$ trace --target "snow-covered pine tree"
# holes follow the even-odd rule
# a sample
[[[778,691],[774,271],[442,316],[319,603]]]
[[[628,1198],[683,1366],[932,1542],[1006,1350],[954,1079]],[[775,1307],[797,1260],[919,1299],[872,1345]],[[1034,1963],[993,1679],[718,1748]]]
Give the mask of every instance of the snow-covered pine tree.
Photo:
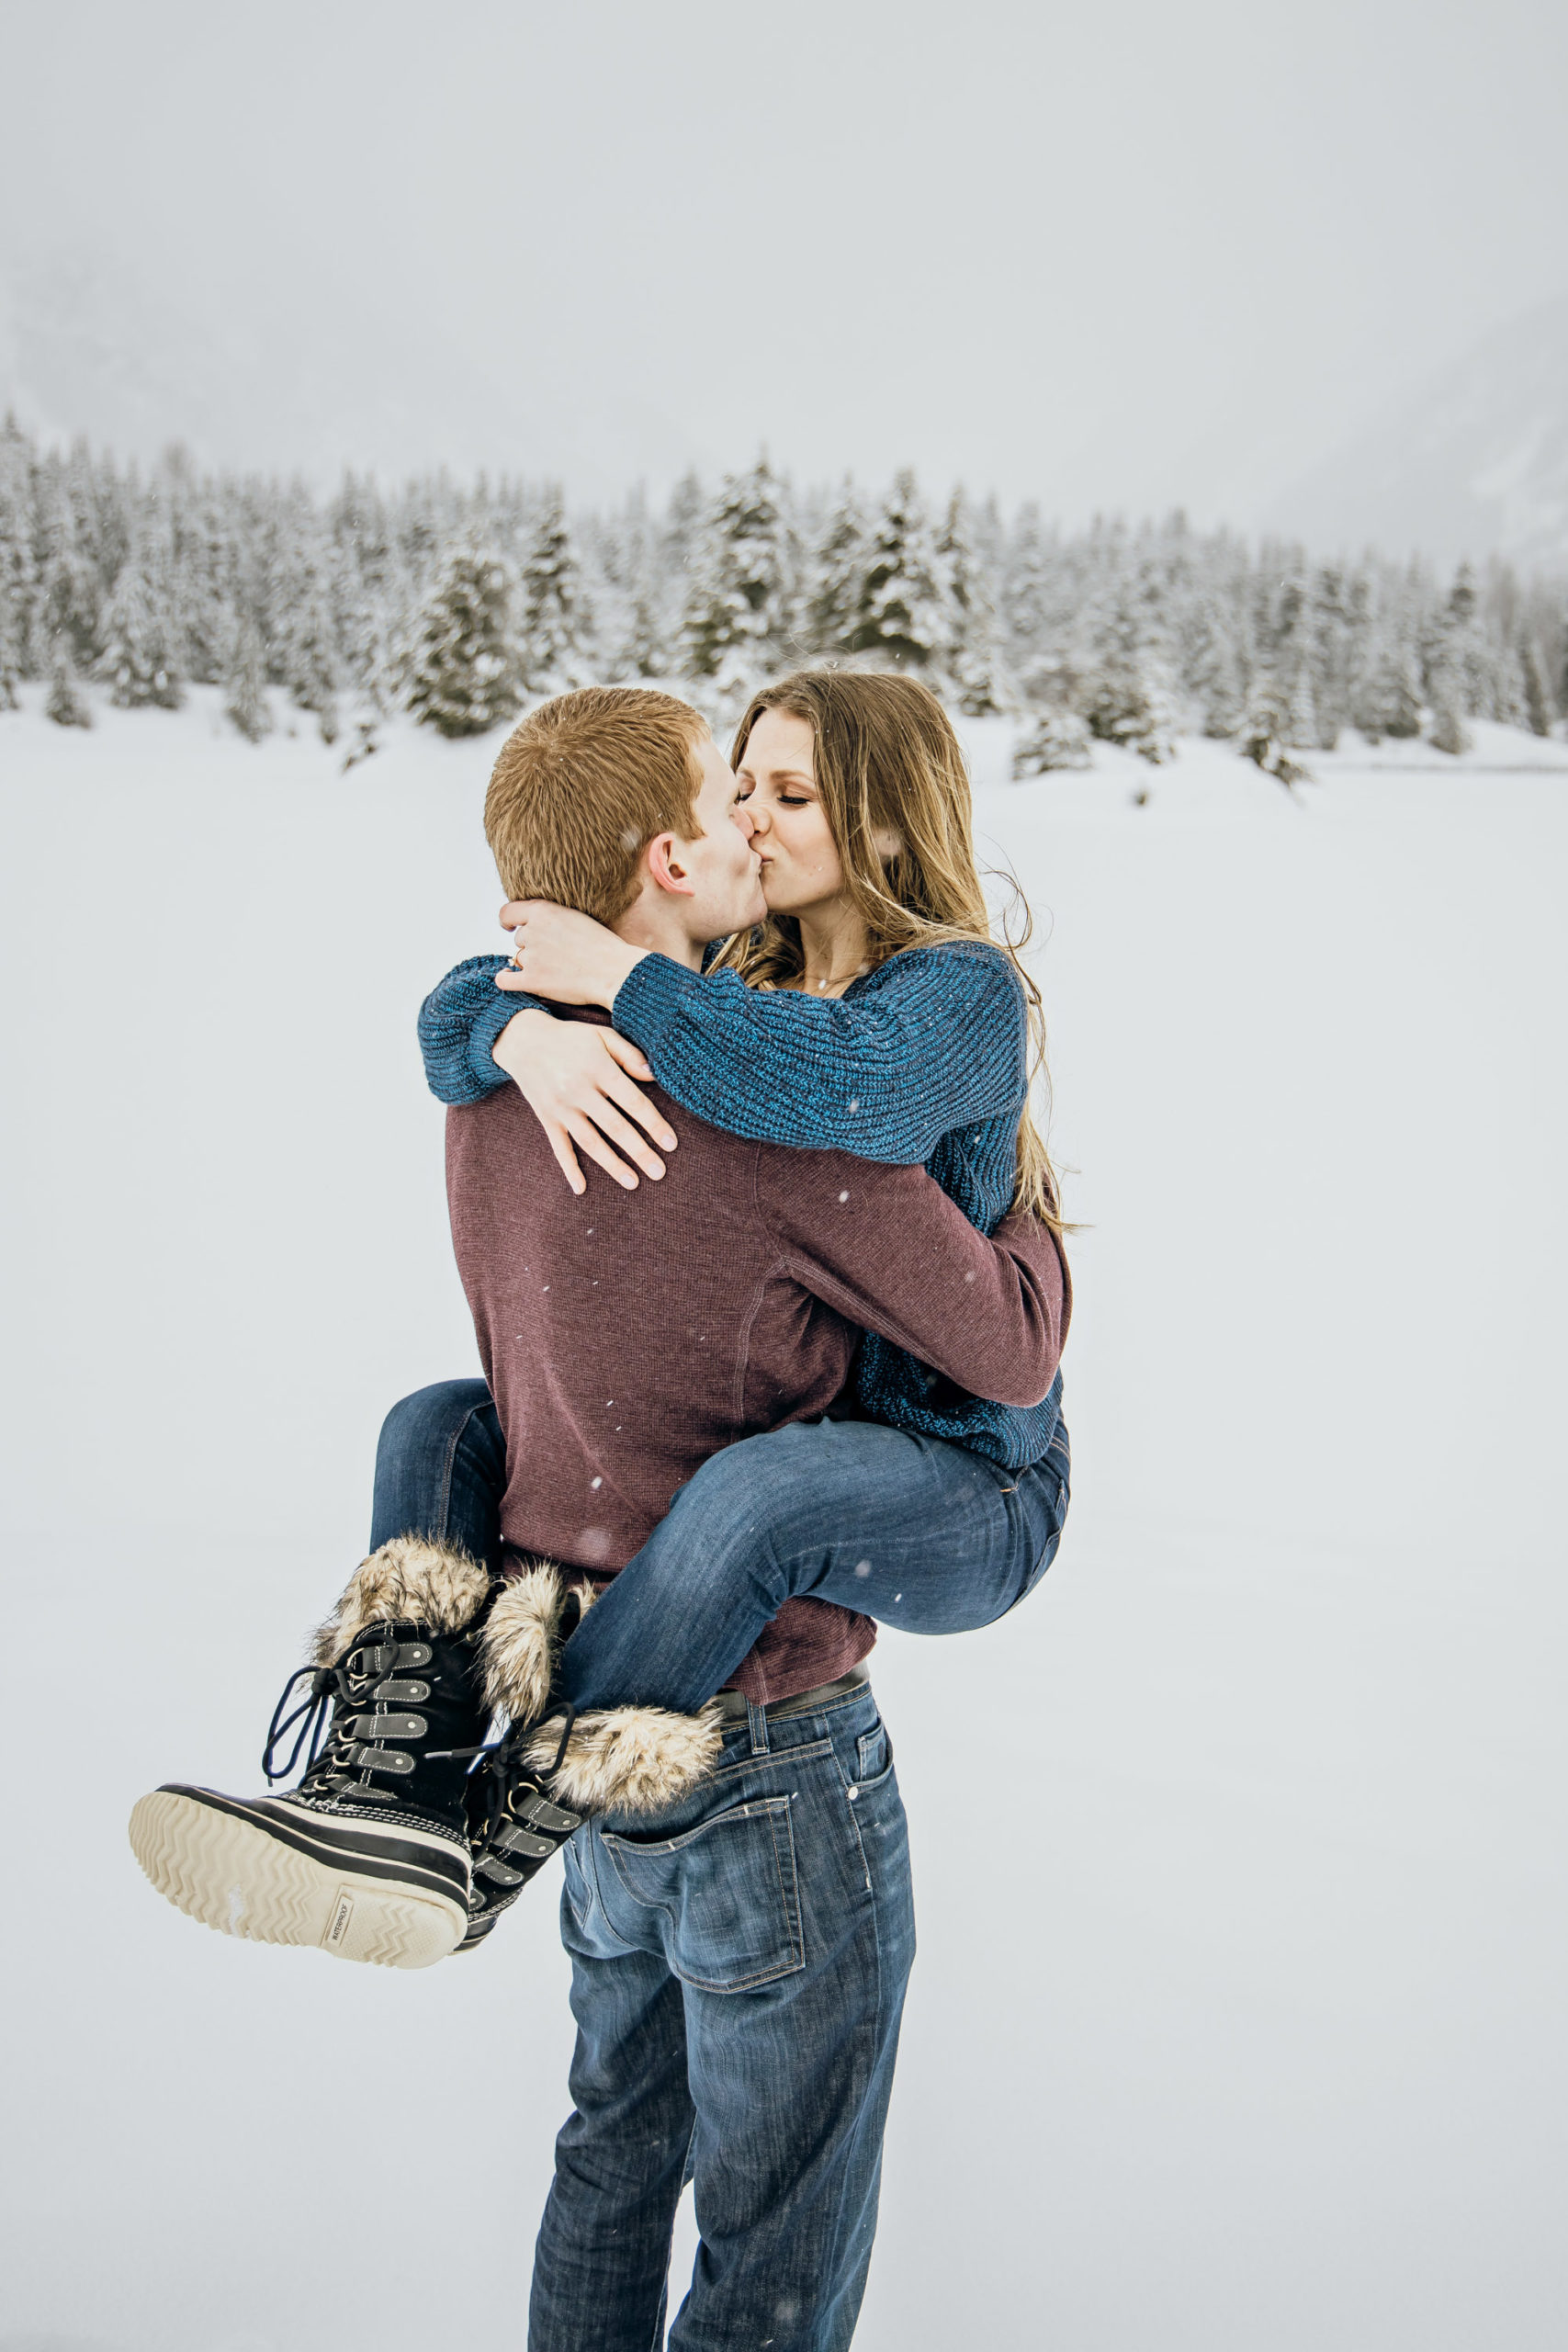
[[[29,673],[30,641],[36,583],[36,565],[32,541],[29,447],[14,417],[8,413],[0,424],[0,710],[17,707],[18,683]]]
[[[1256,670],[1249,689],[1246,711],[1237,736],[1237,748],[1263,772],[1289,788],[1308,778],[1308,772],[1291,756],[1292,722],[1290,692],[1275,670],[1266,667]]]
[[[923,674],[941,689],[952,651],[953,618],[931,523],[912,469],[898,471],[873,522],[867,538],[849,646],[852,652],[880,657],[893,666]]]
[[[1000,627],[1001,589],[1007,557],[1008,536],[995,492],[991,492],[971,514],[971,538],[976,559],[984,568],[991,588],[993,606]]]
[[[19,687],[23,673],[23,658],[25,612],[21,598],[7,591],[0,579],[0,711],[15,710],[19,705]]]
[[[1011,775],[1014,782],[1054,771],[1088,769],[1094,763],[1089,727],[1077,714],[1062,707],[1043,708],[1033,717],[1015,743],[1011,760]]]
[[[1314,740],[1317,748],[1332,752],[1344,727],[1350,723],[1350,675],[1348,616],[1345,575],[1339,566],[1323,563],[1314,569],[1310,586],[1305,631],[1315,731]]]
[[[94,724],[91,706],[81,688],[66,637],[62,634],[56,646],[51,662],[50,689],[45,703],[46,716],[57,725],[89,728]]]
[[[665,569],[679,576],[690,571],[703,531],[709,502],[696,470],[690,468],[674,485],[668,503],[661,534]],[[680,598],[683,605],[686,582],[680,581]]]
[[[1235,619],[1224,605],[1216,600],[1204,605],[1195,633],[1188,682],[1201,709],[1203,733],[1213,740],[1225,740],[1235,735],[1246,714],[1247,679]]]
[[[182,469],[167,478],[174,559],[172,582],[173,618],[186,675],[197,684],[220,684],[232,640],[238,565],[234,529],[236,520],[229,502],[220,497],[211,483],[201,483]]]
[[[74,673],[91,671],[101,651],[102,583],[96,569],[77,541],[69,512],[60,503],[45,526],[46,558],[42,569],[39,621],[44,642],[53,650],[63,638]]]
[[[1037,506],[1031,502],[1020,509],[1005,550],[1001,587],[1001,620],[1010,669],[1027,684],[1050,648],[1053,616],[1050,578],[1055,549],[1044,532]]]
[[[1421,700],[1419,670],[1415,649],[1403,625],[1403,615],[1391,612],[1374,625],[1366,648],[1365,666],[1352,689],[1352,715],[1356,725],[1370,742],[1376,743],[1386,738],[1407,741],[1420,733]]]
[[[304,518],[299,539],[286,551],[279,573],[281,591],[271,622],[276,643],[275,666],[295,706],[326,720],[322,739],[331,742],[337,733],[336,703],[343,670],[333,604],[333,552],[311,518]]]
[[[635,679],[661,678],[669,673],[670,650],[666,622],[667,602],[649,543],[642,548],[626,590],[626,619],[618,667],[620,675]]]
[[[533,695],[552,695],[585,683],[591,670],[590,644],[592,618],[582,582],[581,569],[566,517],[564,497],[558,486],[550,485],[536,513],[522,564],[519,603],[519,656],[523,690]]]
[[[1287,709],[1287,741],[1292,748],[1308,749],[1321,744],[1321,733],[1314,694],[1312,666],[1304,655],[1298,662],[1290,684]]]
[[[96,673],[109,688],[111,701],[118,707],[179,708],[184,697],[167,566],[146,542],[134,544],[120,570],[103,618],[104,647]]]
[[[1543,667],[1535,639],[1522,633],[1516,648],[1520,672],[1526,720],[1530,731],[1540,738],[1551,734],[1552,717]]]
[[[1495,695],[1495,666],[1479,617],[1479,597],[1472,567],[1462,562],[1458,569],[1438,628],[1439,655],[1450,664],[1459,684],[1462,714],[1492,716]]]
[[[1313,741],[1317,728],[1311,677],[1312,639],[1309,586],[1299,548],[1272,546],[1265,548],[1254,595],[1257,670],[1245,722],[1250,736],[1257,736],[1263,713],[1269,714],[1280,741],[1303,747]]]
[[[1094,634],[1093,665],[1082,689],[1082,712],[1092,736],[1132,751],[1156,765],[1174,756],[1172,704],[1159,656],[1147,643],[1145,623],[1127,583],[1120,582],[1106,598]]]
[[[658,678],[668,674],[670,667],[664,625],[666,604],[658,550],[658,537],[649,516],[645,492],[640,485],[599,531],[600,578],[595,592],[602,675],[610,680]]]
[[[414,625],[408,665],[407,706],[418,720],[452,738],[481,733],[516,714],[524,693],[515,628],[516,584],[509,565],[491,548],[471,541],[457,547],[442,568]]]
[[[1427,739],[1435,749],[1456,757],[1470,750],[1472,739],[1462,718],[1463,686],[1451,659],[1440,651],[1430,666],[1427,680],[1427,693],[1432,713]]]
[[[796,622],[797,563],[788,485],[774,475],[764,454],[746,473],[724,477],[694,556],[681,636],[682,673],[697,685],[701,701],[716,715],[733,718],[757,686],[785,665]]]
[[[995,595],[988,568],[977,551],[976,525],[966,495],[961,486],[953,492],[936,546],[942,567],[950,623],[948,666],[958,707],[969,717],[998,716],[1015,698],[1004,683],[998,647]]]
[[[377,713],[386,710],[397,700],[399,684],[395,652],[412,597],[387,502],[373,481],[348,472],[326,513],[330,544],[330,592],[343,672],[342,684]]]
[[[224,715],[243,737],[255,744],[273,730],[274,720],[266,692],[265,653],[260,628],[248,614],[233,625],[222,681]]]
[[[852,477],[847,476],[822,516],[808,566],[806,591],[806,633],[811,650],[821,656],[840,657],[847,653],[858,616],[858,599],[865,570],[865,551],[869,525],[863,501]]]

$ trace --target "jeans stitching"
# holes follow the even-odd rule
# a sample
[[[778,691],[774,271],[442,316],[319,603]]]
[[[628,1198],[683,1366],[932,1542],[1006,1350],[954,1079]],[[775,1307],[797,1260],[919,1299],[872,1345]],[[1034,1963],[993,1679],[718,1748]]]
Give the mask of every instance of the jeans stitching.
[[[665,1958],[676,1981],[719,1994],[745,1990],[798,1971],[806,1965],[803,1934],[784,1888],[777,1844],[777,1818],[782,1812],[789,1829],[792,1867],[794,1863],[793,1823],[790,1818],[790,1798],[760,1799],[754,1811],[762,1813],[768,1820],[786,1935],[792,1958],[786,1962],[721,1982],[687,1973]],[[621,1871],[615,1849],[617,1841],[613,1832],[600,1832],[600,1841],[607,1854],[617,1883],[627,1898],[644,1911],[659,1914],[667,1921],[671,1940],[675,1923],[669,1905],[641,1897]],[[682,1835],[687,1842],[717,1821],[733,1817],[754,1818],[752,1806],[734,1807]],[[673,1850],[671,1841],[661,1841],[661,1845],[648,1849],[626,1845],[627,1852]]]
[[[796,1744],[784,1748],[772,1748],[761,1757],[747,1752],[730,1763],[716,1765],[705,1786],[762,1765],[811,1760],[831,1750],[831,1739],[820,1738],[812,1742]]]
[[[863,2081],[859,2097],[863,2103],[875,2076],[877,2054],[884,2043],[884,2016],[886,1996],[886,1974],[884,1956],[881,1911],[860,1825],[857,1806],[845,1804],[861,1860],[871,1917],[871,1931],[876,1982],[869,2030],[863,2011],[860,2025]],[[844,2266],[843,2239],[846,2223],[841,2211],[836,2218],[828,2264],[829,2275],[839,2275]],[[835,1757],[842,1779],[844,1767],[835,1749]],[[886,1772],[891,1775],[894,1767],[890,1758]]]
[[[595,1835],[591,1827],[587,1849],[592,1866],[592,1880],[591,1891],[590,1917],[595,1905],[606,1934],[626,1952],[636,1952],[639,1948],[620,1936],[610,1915],[599,1880],[598,1861],[596,1849],[601,1842],[602,1833]],[[585,1871],[585,1881],[589,1873]]]
[[[799,1967],[805,1968],[807,1962],[802,1921],[798,1915],[798,1871],[795,1854],[790,1801],[787,1797],[783,1804],[783,1816],[789,1843],[790,1876],[795,1889],[795,1896],[793,1902],[785,1885],[783,1861],[779,1849],[779,1810],[770,1806],[769,1818],[775,1865],[787,1933]]]

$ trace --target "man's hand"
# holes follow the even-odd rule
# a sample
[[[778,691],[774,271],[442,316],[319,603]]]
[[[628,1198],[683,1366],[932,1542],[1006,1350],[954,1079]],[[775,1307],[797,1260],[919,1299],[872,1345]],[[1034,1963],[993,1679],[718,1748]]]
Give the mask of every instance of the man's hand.
[[[501,910],[501,926],[515,933],[512,968],[497,976],[497,985],[571,1004],[596,1004],[611,1011],[616,992],[631,968],[648,951],[631,947],[591,917],[547,901],[510,902]]]
[[[574,1145],[627,1190],[637,1188],[637,1168],[655,1180],[665,1175],[664,1164],[629,1121],[635,1120],[664,1152],[675,1149],[678,1138],[633,1080],[652,1080],[652,1071],[641,1051],[612,1029],[558,1020],[535,1008],[513,1016],[492,1046],[492,1058],[513,1080],[543,1127],[571,1190],[581,1196],[587,1187]],[[619,1158],[611,1144],[618,1145],[635,1169]]]

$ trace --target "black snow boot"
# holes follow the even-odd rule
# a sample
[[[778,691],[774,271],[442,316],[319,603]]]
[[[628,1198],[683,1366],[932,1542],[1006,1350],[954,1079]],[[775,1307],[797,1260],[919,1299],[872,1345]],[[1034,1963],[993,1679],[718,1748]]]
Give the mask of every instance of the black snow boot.
[[[504,1737],[486,1754],[469,1786],[473,1877],[463,1952],[478,1948],[533,1877],[586,1819],[600,1813],[652,1813],[672,1804],[711,1770],[721,1747],[723,1724],[716,1709],[688,1716],[651,1706],[626,1706],[578,1713],[567,1706],[558,1686],[560,1650],[595,1595],[586,1579],[568,1590],[557,1567],[543,1562],[506,1583],[493,1604],[481,1641],[486,1697],[492,1711],[510,1719]]]
[[[469,1919],[468,1765],[488,1720],[479,1645],[491,1582],[485,1569],[459,1552],[421,1538],[395,1538],[364,1562],[316,1641],[316,1662],[292,1675],[276,1711],[262,1764],[269,1782],[286,1777],[307,1748],[307,1767],[297,1788],[284,1795],[239,1798],[185,1784],[167,1784],[138,1802],[130,1819],[131,1848],[153,1885],[180,1909],[214,1928],[254,1940],[315,1947],[339,1958],[404,1968],[423,1967],[446,1956],[463,1939]],[[291,1729],[294,1747],[283,1764],[274,1760]]]

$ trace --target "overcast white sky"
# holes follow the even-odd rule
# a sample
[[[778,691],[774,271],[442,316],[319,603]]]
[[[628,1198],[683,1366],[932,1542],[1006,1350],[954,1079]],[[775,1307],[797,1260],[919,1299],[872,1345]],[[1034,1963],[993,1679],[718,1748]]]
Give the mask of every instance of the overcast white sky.
[[[8,97],[0,158],[0,262],[13,285],[91,254],[108,273],[90,298],[116,350],[56,376],[52,422],[104,428],[108,379],[133,361],[154,386],[120,437],[165,436],[156,408],[221,458],[269,462],[482,463],[563,473],[579,494],[746,460],[761,442],[804,475],[882,477],[898,461],[1063,512],[1185,500],[1245,520],[1255,498],[1491,326],[1568,287],[1568,12],[1558,0],[1316,0],[1310,7],[1258,0],[815,0],[770,9],[707,0],[646,5],[276,5],[246,11],[168,0],[13,4],[4,43]]]

